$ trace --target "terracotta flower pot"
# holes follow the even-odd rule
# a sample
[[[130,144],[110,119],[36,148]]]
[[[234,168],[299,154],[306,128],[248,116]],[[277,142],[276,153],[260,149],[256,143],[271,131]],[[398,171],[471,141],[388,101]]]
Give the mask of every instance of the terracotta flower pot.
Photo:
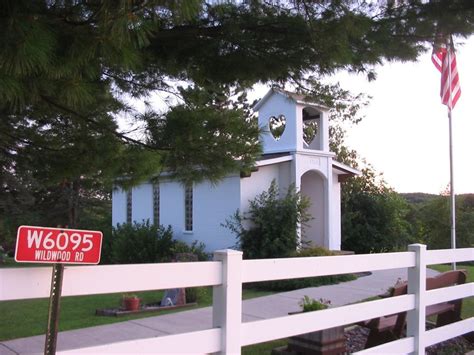
[[[140,299],[137,297],[124,297],[123,300],[123,306],[125,310],[130,311],[135,311],[139,309],[140,305]]]

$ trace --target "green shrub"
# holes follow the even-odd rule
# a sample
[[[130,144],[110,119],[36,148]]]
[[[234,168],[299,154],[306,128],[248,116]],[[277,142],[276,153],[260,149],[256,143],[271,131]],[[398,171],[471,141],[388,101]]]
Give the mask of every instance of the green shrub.
[[[356,279],[355,275],[351,274],[345,274],[341,275],[335,275],[304,278],[279,280],[251,283],[246,284],[246,288],[251,288],[268,291],[280,292],[311,287],[315,287],[349,281]],[[296,251],[291,254],[292,257],[308,257],[331,256],[336,254],[323,247],[312,247],[310,248],[306,248]]]
[[[284,197],[280,199],[280,192],[274,179],[268,190],[263,192],[250,202],[248,213],[242,214],[238,210],[224,225],[236,235],[237,241],[237,247],[242,250],[246,259],[273,258],[284,257],[288,256],[299,247],[298,224],[304,229],[305,224],[310,218],[307,212],[309,205],[309,200],[296,191],[295,187],[291,185]]]
[[[188,253],[196,255],[198,261],[208,261],[210,258],[210,254],[205,251],[205,244],[196,240],[190,245],[186,244],[185,242],[179,241],[175,241],[175,243],[173,247],[173,253],[174,255],[179,254],[183,254]]]
[[[195,241],[190,245],[174,239],[171,226],[167,227],[153,225],[148,221],[141,223],[134,222],[133,224],[120,224],[113,228],[111,233],[104,233],[102,248],[101,263],[106,264],[150,263],[165,262],[170,262],[174,260],[177,254],[194,254],[199,261],[209,260],[209,254],[205,252],[205,245],[201,242]],[[188,261],[193,261],[197,259],[192,258]]]
[[[197,298],[197,288],[186,288],[185,291],[186,299],[186,303],[192,303],[196,302]]]
[[[102,245],[101,252],[101,256],[100,263],[103,264],[111,264],[112,262],[112,253],[113,233],[112,235],[113,228],[109,229],[111,230],[106,230],[102,231],[103,235]]]
[[[246,288],[250,288],[259,290],[279,292],[289,291],[299,289],[313,287],[317,287],[327,285],[337,284],[343,282],[350,281],[357,278],[352,274],[346,274],[342,275],[323,276],[304,278],[294,279],[290,279],[270,281],[250,283],[246,284]]]
[[[162,226],[156,226],[147,221],[143,223],[123,224],[113,228],[111,240],[108,244],[110,255],[110,262],[123,264],[134,263],[151,263],[172,261],[174,254],[174,246],[176,242],[173,239],[171,227],[165,228]]]
[[[308,257],[327,256],[331,256],[336,255],[336,254],[329,250],[323,247],[317,246],[315,247],[305,248],[295,251],[291,254],[291,256],[296,257]]]
[[[307,312],[323,310],[328,308],[331,302],[328,300],[321,298],[317,300],[309,297],[310,296],[305,295],[302,300],[299,304],[301,307],[303,312]]]
[[[186,293],[186,303],[195,303],[200,299],[204,297],[206,297],[206,292],[208,292],[206,288],[207,287],[194,287],[192,288],[187,288],[185,289]]]

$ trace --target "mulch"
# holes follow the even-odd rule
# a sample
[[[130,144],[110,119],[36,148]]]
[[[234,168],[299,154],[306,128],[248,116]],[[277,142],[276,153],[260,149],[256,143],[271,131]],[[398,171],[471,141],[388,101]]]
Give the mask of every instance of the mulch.
[[[470,351],[474,350],[474,344],[469,342],[462,337],[457,337],[438,344],[436,344],[426,349],[426,354],[430,355],[451,354],[465,354]],[[357,326],[345,332],[346,340],[346,348],[348,353],[352,353],[363,350],[369,331],[367,328]]]

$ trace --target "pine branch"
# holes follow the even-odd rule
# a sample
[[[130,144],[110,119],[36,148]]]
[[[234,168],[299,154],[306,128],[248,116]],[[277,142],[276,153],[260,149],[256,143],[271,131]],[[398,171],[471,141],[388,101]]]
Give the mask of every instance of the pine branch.
[[[104,70],[103,74],[108,77],[117,81],[120,81],[125,82],[134,86],[136,86],[149,91],[153,89],[150,88],[150,84],[143,84],[134,80],[125,78],[109,72]],[[183,97],[177,93],[170,90],[163,88],[165,87],[162,87],[158,88],[154,88],[158,91],[161,91],[175,96],[178,100],[184,101]],[[169,85],[165,83],[162,84],[169,87]]]
[[[165,151],[170,149],[152,146],[140,141],[127,136],[124,134],[115,130],[108,128],[91,118],[79,113],[73,109],[69,108],[57,103],[50,98],[43,95],[40,95],[41,98],[49,104],[65,112],[83,120],[98,128],[99,131],[106,132],[110,133],[118,138],[123,141],[137,145],[153,151]]]
[[[0,135],[4,134],[3,135],[10,138],[14,140],[30,146],[32,146],[46,150],[54,152],[58,152],[61,150],[57,149],[51,148],[37,143],[27,139],[19,137],[9,133],[0,131]]]

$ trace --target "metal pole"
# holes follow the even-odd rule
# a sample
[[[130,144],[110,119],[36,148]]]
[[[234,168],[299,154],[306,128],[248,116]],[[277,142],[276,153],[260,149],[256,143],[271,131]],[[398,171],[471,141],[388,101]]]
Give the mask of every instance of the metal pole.
[[[450,168],[450,197],[451,219],[451,248],[456,250],[456,225],[455,206],[455,202],[454,179],[453,156],[453,148],[452,125],[452,116],[451,109],[448,109],[449,129],[449,146]],[[453,270],[456,270],[456,262],[453,262],[452,265]]]
[[[53,266],[50,300],[49,305],[48,320],[45,344],[44,355],[52,355],[56,354],[56,349],[58,329],[59,324],[60,302],[62,286],[64,265],[56,262]]]
[[[451,204],[450,202],[451,212],[451,248],[456,250],[456,232],[455,209],[455,202],[454,179],[453,154],[452,113],[452,89],[451,56],[451,52],[454,48],[452,37],[450,37],[450,42],[446,44],[447,48],[448,64],[448,75],[449,95],[448,110],[449,132],[449,147],[450,169],[450,196]],[[455,260],[452,264],[453,270],[456,270],[456,263]]]

